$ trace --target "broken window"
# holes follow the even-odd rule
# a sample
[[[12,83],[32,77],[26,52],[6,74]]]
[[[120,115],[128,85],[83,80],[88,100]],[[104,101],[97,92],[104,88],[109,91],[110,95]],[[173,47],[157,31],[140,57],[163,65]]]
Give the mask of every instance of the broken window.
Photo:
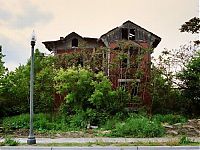
[[[130,29],[129,36],[130,41],[131,40],[135,40],[135,29]]]
[[[126,28],[122,28],[122,39],[128,40],[128,29]]]
[[[78,39],[74,38],[73,40],[72,38],[72,48],[77,47],[78,47]]]

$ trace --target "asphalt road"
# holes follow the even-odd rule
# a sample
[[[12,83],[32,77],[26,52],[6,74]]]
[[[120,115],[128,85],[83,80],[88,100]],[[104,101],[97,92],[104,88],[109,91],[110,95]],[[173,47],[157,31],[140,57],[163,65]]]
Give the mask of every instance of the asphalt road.
[[[48,147],[30,146],[2,146],[1,148],[0,146],[0,150],[200,150],[200,146],[125,146],[127,147],[119,146],[121,147],[112,146],[100,147],[102,146],[88,147]]]

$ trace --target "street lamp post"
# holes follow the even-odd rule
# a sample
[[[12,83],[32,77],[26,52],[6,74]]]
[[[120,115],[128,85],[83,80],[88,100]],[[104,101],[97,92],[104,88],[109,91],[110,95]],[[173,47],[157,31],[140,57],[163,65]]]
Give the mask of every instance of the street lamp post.
[[[36,40],[36,35],[35,37],[34,30],[31,38],[31,64],[30,79],[30,129],[28,138],[27,143],[28,144],[36,144],[36,140],[34,135],[33,132],[33,93],[34,77],[34,48]]]

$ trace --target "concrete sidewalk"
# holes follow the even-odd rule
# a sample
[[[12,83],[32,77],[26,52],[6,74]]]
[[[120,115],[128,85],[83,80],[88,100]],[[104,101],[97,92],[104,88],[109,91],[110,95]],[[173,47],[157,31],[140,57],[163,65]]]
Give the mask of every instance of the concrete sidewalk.
[[[0,147],[0,150],[199,150],[200,147],[198,146],[103,146],[85,147],[47,147],[29,146],[12,146],[14,147],[8,146],[3,146],[5,147]]]
[[[48,143],[90,143],[100,142],[113,143],[127,143],[144,142],[169,142],[178,141],[181,139],[177,137],[173,138],[104,138],[100,137],[92,138],[37,138],[36,136],[36,143],[40,144],[45,143],[45,144]],[[21,143],[27,143],[27,138],[14,138],[15,140],[20,142]],[[195,142],[200,142],[200,137],[190,137],[190,141],[191,140]],[[4,139],[0,138],[0,142],[4,141]]]

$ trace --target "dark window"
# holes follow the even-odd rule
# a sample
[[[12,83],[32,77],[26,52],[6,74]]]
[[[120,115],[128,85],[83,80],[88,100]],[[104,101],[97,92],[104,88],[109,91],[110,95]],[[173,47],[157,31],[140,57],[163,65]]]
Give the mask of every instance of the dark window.
[[[72,47],[78,47],[78,39],[74,38],[73,40],[72,38]]]
[[[128,29],[126,28],[122,28],[122,39],[128,40]]]
[[[129,38],[131,40],[135,40],[135,29],[130,29]]]

